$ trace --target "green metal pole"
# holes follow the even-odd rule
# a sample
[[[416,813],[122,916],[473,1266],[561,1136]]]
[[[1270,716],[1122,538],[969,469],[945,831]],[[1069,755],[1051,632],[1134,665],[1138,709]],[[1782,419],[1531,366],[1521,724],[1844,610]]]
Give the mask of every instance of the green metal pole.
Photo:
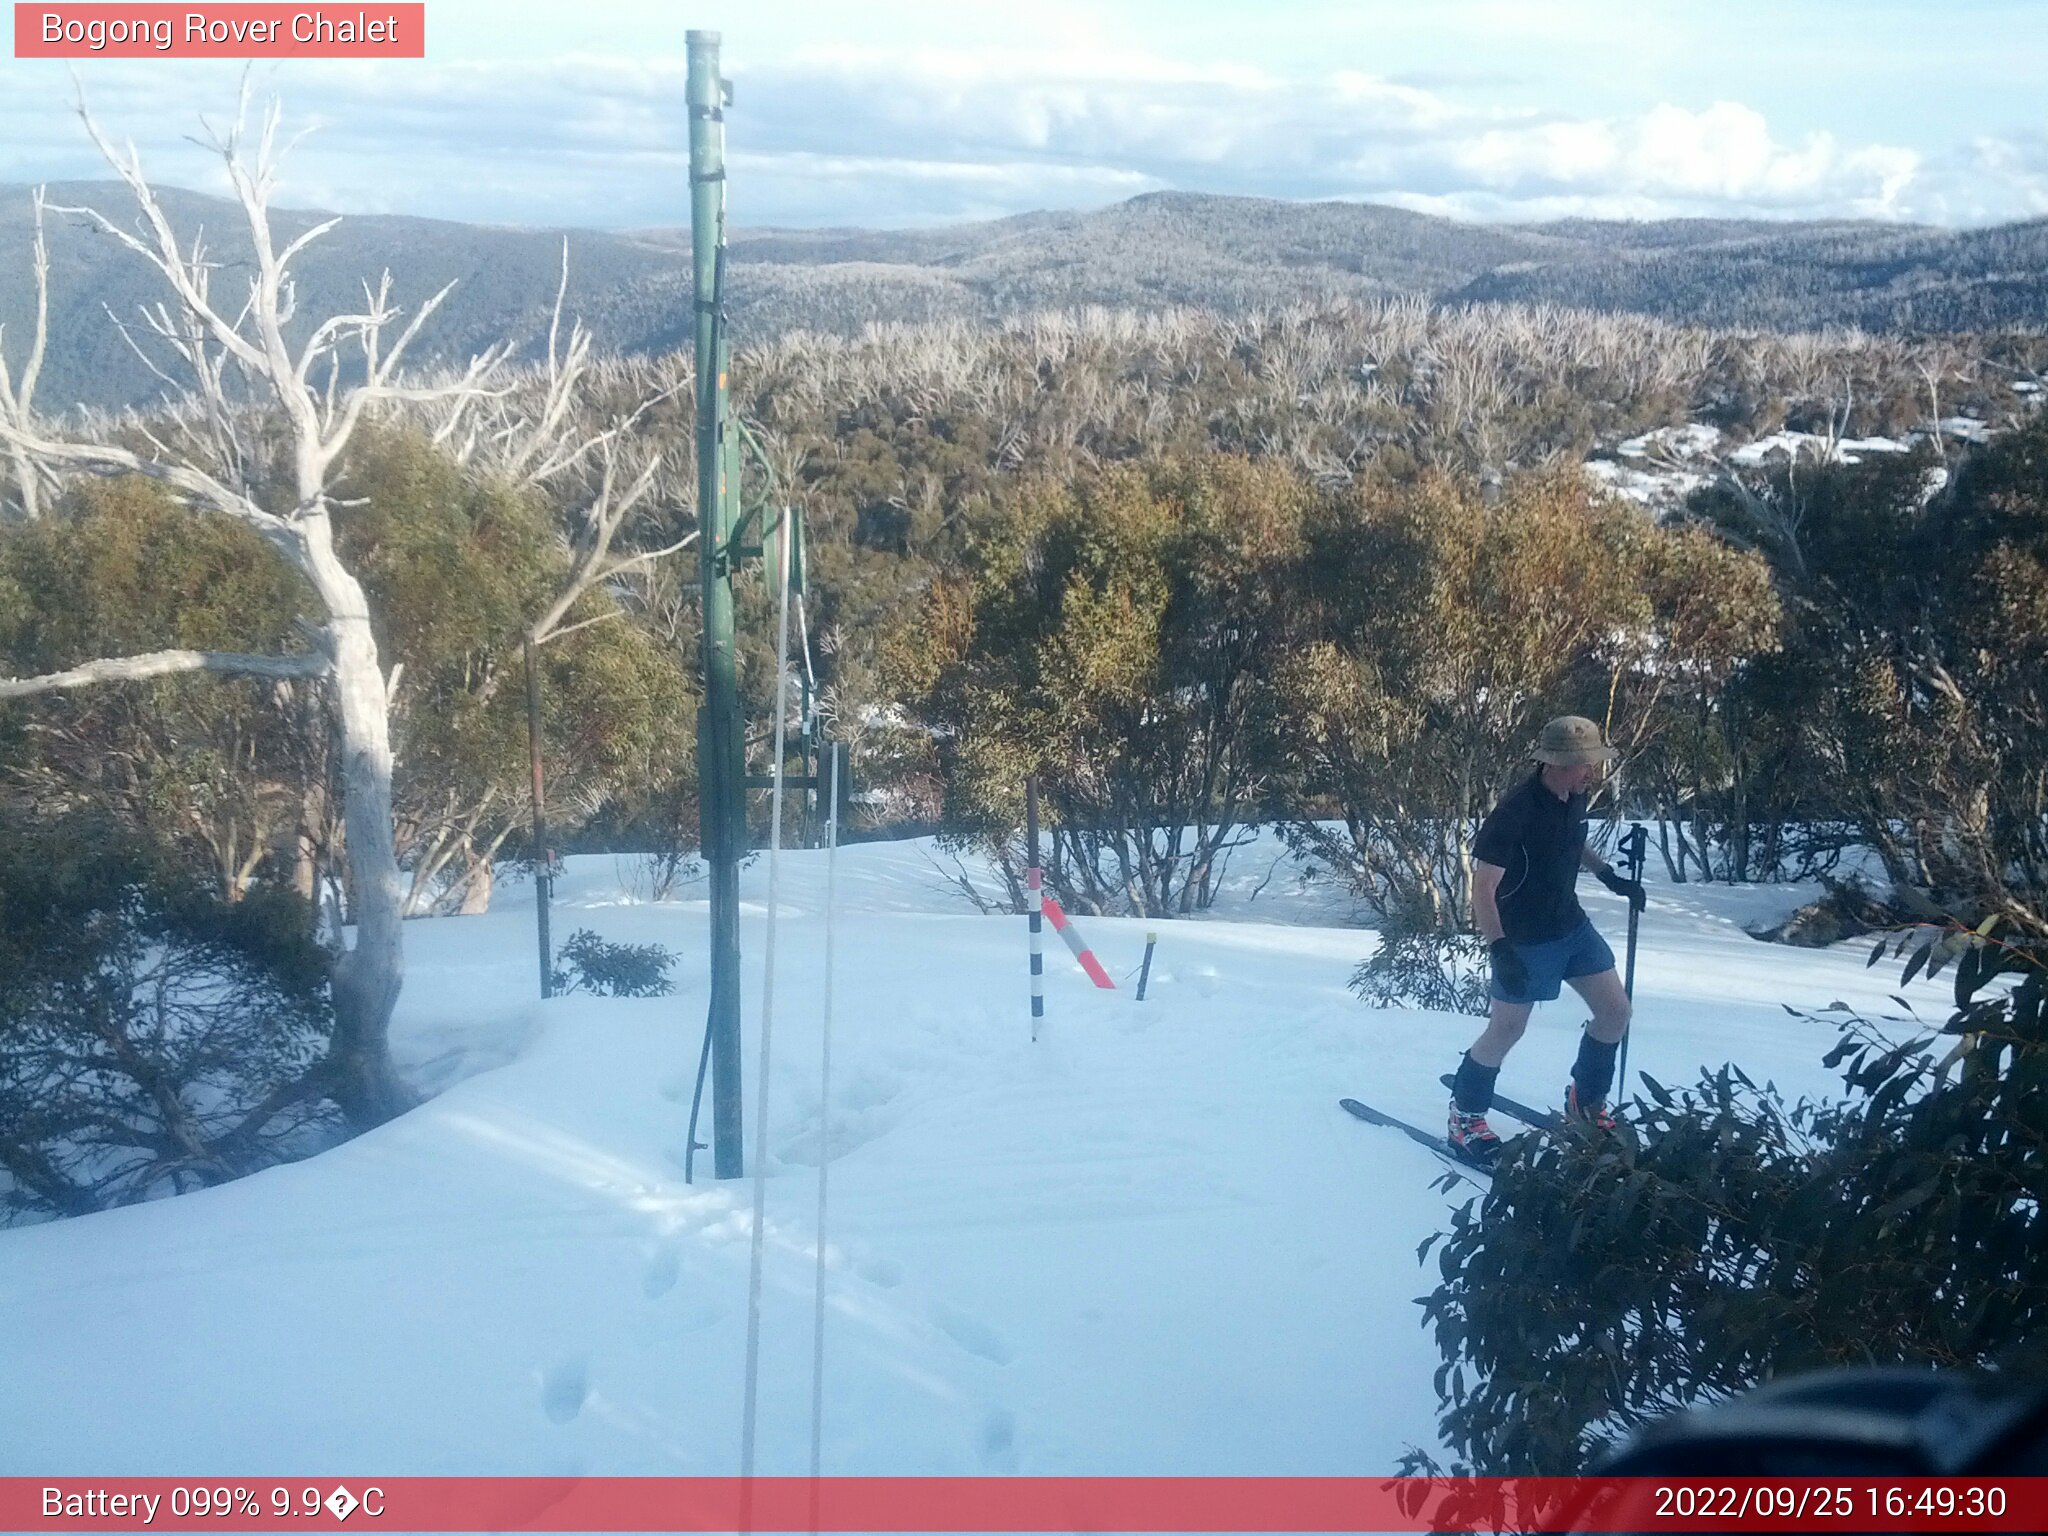
[[[704,699],[699,727],[700,840],[709,870],[711,916],[709,1037],[711,1041],[715,1176],[722,1179],[744,1175],[737,868],[744,840],[743,745],[735,663],[731,536],[737,489],[728,476],[728,387],[721,286],[725,248],[724,85],[719,73],[720,34],[694,30],[687,33],[687,96],[690,130],[699,539],[702,592]]]

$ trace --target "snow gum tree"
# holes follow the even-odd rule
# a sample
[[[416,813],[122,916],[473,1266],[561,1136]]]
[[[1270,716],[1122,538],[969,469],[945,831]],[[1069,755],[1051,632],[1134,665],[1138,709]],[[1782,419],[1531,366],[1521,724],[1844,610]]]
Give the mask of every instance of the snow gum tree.
[[[1685,878],[1687,859],[1695,859],[1703,877],[1714,878],[1716,845],[1724,850],[1721,871],[1734,880],[1753,878],[1752,862],[1782,858],[1786,840],[1771,835],[1753,841],[1751,817],[1766,818],[1785,792],[1784,733],[1777,722],[1758,718],[1755,700],[1770,687],[1781,644],[1782,608],[1765,561],[1692,524],[1654,525],[1645,520],[1626,538],[1622,559],[1651,606],[1648,634],[1621,636],[1586,660],[1579,693],[1609,699],[1616,743],[1625,753],[1626,815],[1655,811],[1660,847],[1674,880]]]
[[[332,486],[337,461],[371,408],[407,397],[479,394],[499,354],[478,357],[461,377],[426,390],[402,383],[399,369],[413,340],[449,290],[428,297],[400,327],[389,273],[366,291],[363,309],[307,324],[296,316],[291,262],[336,222],[319,223],[279,245],[269,212],[280,156],[275,105],[249,144],[246,94],[233,129],[211,136],[247,225],[249,279],[243,292],[215,293],[218,264],[197,237],[187,241],[173,228],[132,150],[116,150],[81,106],[85,128],[134,199],[138,217],[132,232],[92,209],[70,209],[156,269],[166,293],[130,341],[154,349],[185,374],[177,429],[128,445],[112,430],[70,433],[33,415],[20,385],[0,392],[0,444],[28,466],[25,481],[81,474],[148,476],[172,490],[192,508],[248,527],[312,589],[321,613],[307,650],[280,656],[177,650],[97,658],[52,674],[0,681],[0,697],[181,672],[326,679],[334,715],[345,849],[355,921],[354,943],[336,955],[330,976],[335,1026],[326,1063],[327,1089],[358,1128],[389,1118],[412,1102],[390,1059],[387,1028],[403,980],[401,882],[393,835],[389,688],[363,583],[338,552]]]
[[[1081,909],[1167,917],[1208,905],[1223,860],[1258,807],[1263,788],[1256,745],[1271,703],[1262,670],[1286,606],[1282,573],[1294,560],[1313,488],[1286,467],[1215,455],[1123,465],[1076,485],[1032,482],[1002,501],[972,544],[966,577],[939,583],[894,646],[894,672],[925,724],[938,728],[950,829],[1001,846],[1022,820],[1024,778],[1041,776],[1054,852],[1047,868],[1061,896]]]
[[[540,658],[548,793],[558,808],[586,813],[680,774],[690,707],[682,662],[644,627],[626,621],[615,593],[602,581],[572,588],[579,567],[561,545],[552,511],[537,492],[465,471],[418,431],[386,429],[365,433],[351,452],[342,485],[354,507],[343,520],[342,545],[373,599],[380,645],[405,668],[392,689],[392,724],[397,756],[394,796],[407,916],[486,910],[493,886],[493,857],[528,825],[530,778],[522,638],[535,617],[560,611]]]
[[[0,790],[23,811],[61,817],[87,805],[162,848],[193,872],[204,871],[224,901],[240,901],[275,850],[296,832],[307,784],[321,779],[323,732],[300,728],[304,717],[319,718],[318,680],[182,675],[139,685],[58,690],[0,709]],[[314,600],[302,580],[242,524],[192,512],[156,482],[134,476],[76,483],[33,523],[0,531],[0,671],[40,676],[95,653],[143,654],[167,644],[202,652],[278,653],[290,648]]]
[[[1611,503],[1573,474],[1532,475],[1511,480],[1495,502],[1471,479],[1429,471],[1411,481],[1366,481],[1324,507],[1312,531],[1275,686],[1287,705],[1278,724],[1277,759],[1304,814],[1289,833],[1296,846],[1348,880],[1364,904],[1404,931],[1450,931],[1467,925],[1469,909],[1469,841],[1476,823],[1513,775],[1543,718],[1560,712],[1604,714],[1604,700],[1577,698],[1574,684],[1603,649],[1648,632],[1653,614],[1627,555],[1639,513]]]
[[[0,1225],[83,1213],[220,1183],[331,1145],[337,1116],[316,1070],[332,1025],[326,955],[313,938],[310,907],[283,886],[256,886],[241,900],[228,902],[202,873],[93,809],[22,812],[12,803],[0,809]]]
[[[1744,690],[1745,730],[1767,729],[1784,741],[1805,799],[1786,809],[1767,807],[1773,820],[1789,819],[1818,803],[1882,860],[1887,875],[1908,905],[2009,915],[2039,933],[2048,927],[2048,618],[2048,424],[2038,419],[1954,460],[1937,487],[1929,458],[1893,458],[1777,476],[1757,487],[1726,486],[1701,499],[1699,514],[1731,542],[1755,546],[1768,561],[1787,613],[1785,655],[1771,671],[1769,692]]]

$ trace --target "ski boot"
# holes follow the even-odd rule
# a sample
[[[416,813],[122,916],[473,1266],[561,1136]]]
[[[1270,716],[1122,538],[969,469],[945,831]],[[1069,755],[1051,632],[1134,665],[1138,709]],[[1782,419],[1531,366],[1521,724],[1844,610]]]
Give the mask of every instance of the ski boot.
[[[1502,1140],[1491,1130],[1483,1113],[1467,1113],[1460,1110],[1454,1099],[1449,1108],[1449,1123],[1446,1140],[1453,1152],[1480,1167],[1490,1167],[1500,1156]]]
[[[1616,1126],[1615,1117],[1605,1102],[1581,1104],[1575,1080],[1568,1080],[1565,1098],[1565,1114],[1568,1121],[1604,1132],[1612,1132]]]

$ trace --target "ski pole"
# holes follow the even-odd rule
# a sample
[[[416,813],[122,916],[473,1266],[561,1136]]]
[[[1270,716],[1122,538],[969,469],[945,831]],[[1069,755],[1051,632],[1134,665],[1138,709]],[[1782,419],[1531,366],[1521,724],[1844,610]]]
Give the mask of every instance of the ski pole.
[[[1157,938],[1157,932],[1148,932],[1146,936],[1146,945],[1135,999],[1142,1002],[1145,998],[1146,987],[1149,979],[1149,973]]]
[[[1641,823],[1635,823],[1621,841],[1620,850],[1629,863],[1631,877],[1640,886],[1646,853],[1647,832]],[[1629,908],[1624,979],[1625,994],[1632,1000],[1637,948],[1639,912],[1632,901]],[[1620,1089],[1625,1092],[1627,1065],[1628,1040],[1633,1022],[1622,1038],[1617,1082]]]

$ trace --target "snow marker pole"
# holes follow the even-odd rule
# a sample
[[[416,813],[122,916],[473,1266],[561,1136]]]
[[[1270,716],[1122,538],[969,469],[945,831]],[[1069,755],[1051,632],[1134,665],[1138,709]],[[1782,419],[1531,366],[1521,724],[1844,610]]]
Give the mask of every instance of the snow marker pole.
[[[1042,896],[1043,908],[1050,921],[1095,985],[1100,989],[1115,990],[1114,982],[1055,899],[1048,893]]]
[[[1641,823],[1634,823],[1621,840],[1620,850],[1629,863],[1631,878],[1640,884],[1645,861],[1647,834]],[[1639,912],[1632,901],[1629,908],[1624,979],[1625,994],[1632,1000],[1637,948]],[[1625,1031],[1622,1040],[1617,1081],[1618,1089],[1625,1091],[1627,1066],[1628,1035],[1632,1030],[1632,1022],[1630,1031]]]
[[[530,629],[524,638],[524,655],[532,800],[531,821],[535,875],[537,930],[541,998],[552,998],[552,954],[550,932],[550,901],[553,870],[548,846],[543,777],[541,707],[536,641]]]
[[[1043,1017],[1042,880],[1039,858],[1037,779],[1031,776],[1026,783],[1027,817],[1027,906],[1029,926],[1029,956],[1032,1039],[1037,1040],[1039,1023]]]
[[[1145,999],[1146,989],[1149,978],[1149,971],[1157,938],[1156,932],[1148,932],[1146,936],[1146,945],[1135,999],[1141,1002]]]

